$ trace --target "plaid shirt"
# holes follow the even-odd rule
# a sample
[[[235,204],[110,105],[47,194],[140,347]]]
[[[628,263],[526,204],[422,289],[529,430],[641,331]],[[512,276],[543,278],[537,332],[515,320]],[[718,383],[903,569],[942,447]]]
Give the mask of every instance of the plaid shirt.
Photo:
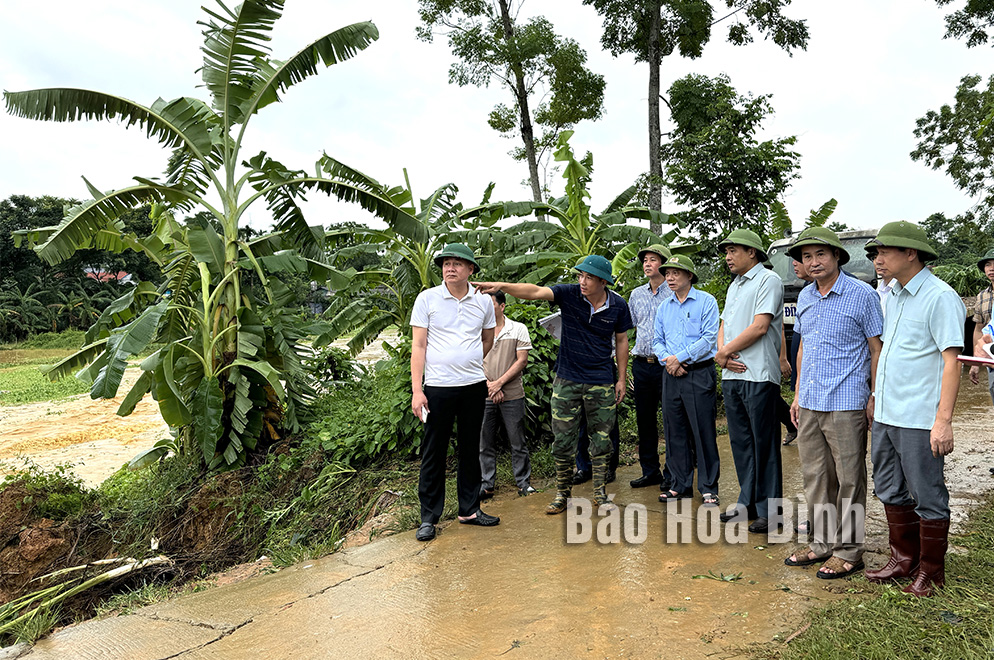
[[[629,306],[632,318],[636,328],[636,335],[635,344],[632,351],[633,355],[643,357],[653,357],[653,339],[655,315],[661,303],[672,295],[672,291],[664,280],[653,294],[650,284],[642,285],[632,290],[629,300]]]
[[[870,356],[867,338],[881,336],[883,329],[883,316],[878,294],[868,285],[842,272],[831,289],[824,297],[819,293],[816,282],[809,284],[799,293],[795,331],[801,334],[803,355],[797,385],[800,406],[814,411],[851,411],[865,408],[870,394]]]
[[[978,293],[976,304],[975,303],[973,320],[978,327],[985,325],[992,321],[992,306],[994,306],[994,285]]]

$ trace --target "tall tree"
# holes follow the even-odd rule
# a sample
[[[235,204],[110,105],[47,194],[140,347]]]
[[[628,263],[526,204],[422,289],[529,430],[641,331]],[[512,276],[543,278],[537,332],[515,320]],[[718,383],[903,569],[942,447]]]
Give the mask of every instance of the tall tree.
[[[488,124],[503,135],[520,135],[523,146],[510,152],[515,159],[527,161],[533,201],[542,202],[543,179],[539,174],[539,164],[553,149],[560,132],[585,119],[598,119],[603,112],[604,78],[586,68],[586,54],[574,40],[558,36],[549,20],[539,16],[522,23],[515,21],[525,0],[419,0],[421,25],[417,29],[418,38],[431,43],[436,34],[446,34],[451,50],[460,59],[449,68],[449,83],[487,87],[494,78],[513,94],[513,107],[500,103],[490,113]],[[533,108],[532,97],[538,95],[538,105]],[[536,138],[535,125],[542,130]]]
[[[668,91],[675,126],[671,142],[660,148],[665,167],[665,186],[679,204],[691,207],[682,215],[689,229],[704,241],[735,227],[748,226],[762,235],[768,232],[771,218],[766,211],[798,176],[799,155],[791,149],[797,139],[793,136],[761,141],[755,136],[765,119],[774,113],[768,96],[739,95],[725,75],[713,78],[692,74],[675,81]]]
[[[946,16],[946,30],[945,38],[966,38],[968,48],[986,44],[989,39],[989,31],[994,29],[994,0],[966,0],[963,7]],[[941,7],[951,4],[954,0],[936,0],[936,4]]]
[[[299,203],[306,192],[317,191],[360,204],[412,240],[423,240],[423,230],[408,213],[364,186],[284,166],[262,152],[252,157],[242,151],[247,126],[260,110],[280,100],[290,87],[318,73],[319,69],[351,58],[379,38],[372,22],[355,23],[324,35],[283,60],[272,58],[268,44],[284,4],[282,0],[245,0],[232,10],[220,1],[214,10],[205,8],[202,78],[211,102],[185,97],[144,105],[106,93],[68,88],[3,93],[7,111],[21,117],[48,121],[109,120],[142,128],[148,136],[172,149],[165,180],[137,177],[134,185],[105,193],[87,182],[92,199],[68,209],[59,225],[25,233],[44,261],[55,265],[85,247],[145,252],[162,267],[167,279],[159,288],[145,281],[109,306],[87,334],[87,347],[54,367],[49,375],[58,376],[89,364],[81,373],[92,380],[92,398],[111,398],[117,395],[128,360],[155,341],[164,345],[142,363],[142,373],[118,412],[128,415],[140,399],[151,391],[167,424],[181,430],[182,448],[201,453],[210,468],[244,465],[249,452],[299,428],[304,406],[313,394],[300,365],[302,332],[285,304],[289,294],[280,276],[288,272],[310,272],[313,279],[346,279],[322,262],[324,229],[307,225]],[[274,234],[245,241],[240,230],[248,210],[264,204],[276,222]],[[122,232],[121,214],[149,203],[155,223],[149,236],[139,237]],[[195,208],[207,210],[184,227],[173,219],[169,209],[189,210]],[[250,286],[243,273],[253,271],[260,286]]]
[[[661,147],[660,104],[661,95],[660,72],[662,59],[676,52],[683,57],[694,59],[701,56],[712,35],[712,27],[724,21],[730,21],[726,40],[735,45],[744,45],[753,42],[753,30],[765,35],[789,54],[796,48],[805,49],[809,36],[805,20],[788,19],[782,12],[792,0],[722,0],[730,12],[716,18],[714,8],[709,0],[583,0],[584,5],[592,5],[603,18],[602,46],[616,57],[624,53],[632,53],[637,61],[649,64],[648,102],[649,208],[661,211],[662,166],[659,156]]]
[[[930,110],[916,121],[915,136],[919,141],[917,147],[910,155],[913,160],[923,162],[933,169],[943,169],[953,180],[956,186],[976,199],[978,216],[985,221],[994,217],[994,130],[978,130],[994,111],[994,75],[984,82],[981,76],[970,75],[962,78],[956,92],[954,105],[944,104],[938,111]]]

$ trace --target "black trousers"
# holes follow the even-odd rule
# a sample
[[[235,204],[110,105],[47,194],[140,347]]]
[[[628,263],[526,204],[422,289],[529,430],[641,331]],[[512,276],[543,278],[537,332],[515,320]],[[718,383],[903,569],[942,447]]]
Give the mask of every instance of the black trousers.
[[[664,371],[662,381],[666,451],[666,461],[671,477],[671,489],[679,493],[689,491],[693,486],[694,467],[696,461],[698,490],[702,494],[709,493],[717,495],[720,472],[720,460],[716,440],[716,370],[712,363],[703,368],[692,370],[682,377],[674,377]]]
[[[782,466],[780,450],[780,426],[777,422],[776,406],[780,396],[779,385],[769,382],[756,382],[726,379],[722,382],[732,455],[736,468],[740,489],[738,503],[746,507],[752,517],[768,517],[768,498],[782,498]]]
[[[456,425],[458,516],[472,516],[479,508],[481,473],[479,458],[480,437],[487,391],[486,380],[472,385],[453,387],[424,386],[424,392],[427,398],[429,413],[420,450],[421,462],[419,489],[422,522],[437,524],[443,513],[445,494],[445,466],[452,429]]]
[[[638,447],[639,461],[643,476],[651,476],[660,472],[660,464],[658,448],[659,438],[657,416],[662,399],[662,386],[665,369],[659,362],[650,363],[641,358],[633,358],[632,367],[634,398],[638,436]],[[667,450],[667,462],[670,455]]]

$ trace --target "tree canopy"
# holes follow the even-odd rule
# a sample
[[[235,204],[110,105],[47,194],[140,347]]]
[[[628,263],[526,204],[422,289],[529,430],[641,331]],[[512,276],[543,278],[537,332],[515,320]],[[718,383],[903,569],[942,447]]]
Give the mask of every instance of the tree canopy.
[[[515,18],[525,1],[501,0],[492,3],[484,0],[419,0],[419,15],[422,23],[417,29],[418,38],[431,42],[437,32],[447,35],[449,45],[458,60],[450,66],[449,81],[460,86],[471,85],[485,88],[495,79],[512,94],[513,103],[498,103],[489,115],[488,124],[495,130],[508,137],[520,137],[523,144],[510,152],[515,159],[527,161],[533,201],[543,202],[543,178],[539,173],[538,166],[552,150],[561,131],[569,129],[582,120],[599,118],[602,114],[605,82],[603,77],[586,68],[586,54],[576,41],[557,35],[551,22],[540,16],[518,23]],[[535,125],[542,132],[535,135]]]
[[[791,150],[797,139],[793,136],[760,141],[756,136],[764,120],[774,113],[769,95],[739,95],[725,75],[713,77],[691,74],[674,82],[669,90],[670,104],[675,125],[670,142],[662,147],[661,153],[665,168],[664,185],[679,204],[690,206],[689,210],[681,214],[691,232],[704,240],[739,226],[749,226],[762,235],[769,230],[768,209],[798,176],[799,154]]]
[[[637,62],[649,63],[648,106],[649,208],[661,210],[662,166],[659,159],[661,140],[659,100],[660,96],[660,68],[662,59],[676,53],[683,57],[694,59],[700,57],[712,36],[712,27],[728,20],[727,41],[735,45],[750,44],[754,39],[754,31],[764,35],[789,54],[796,48],[806,49],[809,34],[805,20],[789,19],[783,12],[792,0],[722,0],[729,12],[716,17],[714,5],[708,0],[583,0],[584,4],[594,6],[603,19],[602,46],[616,57],[624,53],[633,53]]]
[[[930,110],[916,121],[915,136],[919,141],[917,147],[910,155],[913,160],[923,162],[934,170],[942,170],[951,177],[957,187],[977,200],[976,212],[983,219],[990,219],[994,210],[994,131],[981,129],[982,124],[994,111],[994,75],[985,82],[981,76],[969,75],[962,78],[956,90],[954,104],[943,104],[938,110]]]

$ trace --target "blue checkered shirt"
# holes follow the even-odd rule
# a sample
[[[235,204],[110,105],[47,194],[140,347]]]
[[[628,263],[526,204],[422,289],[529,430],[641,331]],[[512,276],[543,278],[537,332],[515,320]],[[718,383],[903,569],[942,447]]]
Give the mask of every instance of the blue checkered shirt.
[[[629,300],[629,306],[632,318],[636,328],[636,335],[635,344],[631,353],[636,356],[647,357],[653,357],[653,339],[655,315],[661,303],[672,296],[672,291],[664,281],[653,294],[648,283],[638,287],[631,292]]]
[[[808,284],[800,293],[797,304],[797,319],[794,329],[802,338],[802,361],[797,386],[800,406],[806,409],[825,412],[861,410],[866,407],[870,392],[870,354],[867,338],[881,336],[883,329],[883,316],[878,294],[867,284],[842,272],[827,295],[821,296],[815,283]]]

